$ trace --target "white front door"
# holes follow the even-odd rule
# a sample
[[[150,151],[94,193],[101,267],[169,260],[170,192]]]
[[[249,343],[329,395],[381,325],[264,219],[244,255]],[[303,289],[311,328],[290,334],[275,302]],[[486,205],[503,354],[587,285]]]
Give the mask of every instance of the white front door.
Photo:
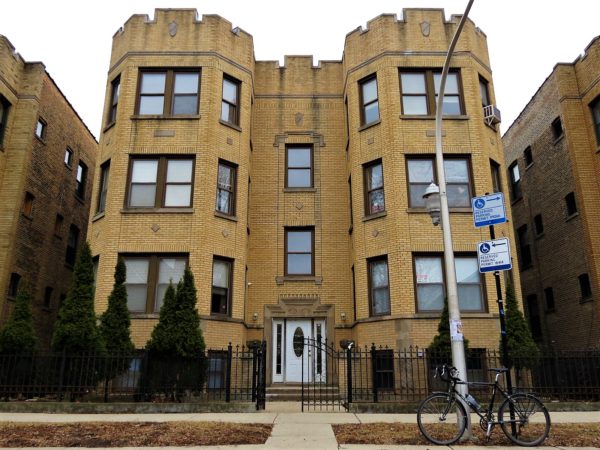
[[[304,370],[304,380],[324,382],[326,373],[325,362],[325,351],[317,351],[314,346],[304,346],[305,339],[316,339],[325,342],[325,320],[317,319],[274,319],[273,324],[273,349],[272,353],[273,373],[273,382],[302,382],[302,374]]]

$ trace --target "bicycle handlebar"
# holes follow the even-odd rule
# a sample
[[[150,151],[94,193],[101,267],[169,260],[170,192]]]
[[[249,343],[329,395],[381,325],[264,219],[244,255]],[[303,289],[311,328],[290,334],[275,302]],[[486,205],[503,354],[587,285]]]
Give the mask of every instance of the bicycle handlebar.
[[[458,371],[455,367],[445,364],[441,366],[436,366],[436,374],[433,376],[435,377],[439,376],[441,380],[447,383],[454,382],[459,382],[461,381],[458,375]]]

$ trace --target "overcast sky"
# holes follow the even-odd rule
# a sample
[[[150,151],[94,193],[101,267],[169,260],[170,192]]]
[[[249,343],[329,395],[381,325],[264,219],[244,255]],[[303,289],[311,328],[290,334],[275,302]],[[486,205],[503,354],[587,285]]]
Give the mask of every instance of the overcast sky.
[[[201,1],[143,0],[100,0],[96,1],[38,0],[10,0],[3,2],[0,18],[0,33],[6,36],[26,61],[43,61],[48,71],[95,136],[99,136],[112,36],[132,14],[147,14],[153,18],[154,8],[196,8],[200,14],[218,14],[253,35],[256,60],[283,60],[284,55],[314,55],[314,60],[341,60],[345,35],[381,13],[396,13],[400,19],[404,7],[444,7],[447,19],[452,14],[462,14],[468,0],[347,0],[343,1],[323,0],[205,0]],[[572,62],[599,32],[600,3],[596,0],[475,0],[469,17],[487,34],[497,104],[502,113],[502,132],[507,129],[558,62]]]

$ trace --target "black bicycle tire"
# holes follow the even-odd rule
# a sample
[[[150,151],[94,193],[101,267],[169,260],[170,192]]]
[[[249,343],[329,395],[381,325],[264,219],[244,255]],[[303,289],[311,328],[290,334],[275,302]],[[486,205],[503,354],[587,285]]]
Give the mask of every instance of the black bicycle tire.
[[[463,405],[456,397],[453,400],[448,393],[440,392],[431,394],[422,401],[419,406],[417,412],[417,420],[418,426],[421,432],[426,439],[431,442],[438,445],[449,445],[454,443],[459,440],[464,433],[467,426],[467,420],[466,411]],[[425,425],[422,419],[422,415],[426,414],[425,410],[426,406],[432,402],[436,398],[442,399],[443,398],[447,404],[451,404],[450,408],[458,408],[459,412],[462,416],[462,423],[460,428],[457,428],[457,434],[452,437],[453,438],[443,440],[432,436],[426,429]]]
[[[498,411],[498,419],[501,423],[501,427],[505,435],[514,443],[521,446],[527,446],[531,447],[540,445],[548,436],[551,424],[549,413],[543,403],[536,397],[534,395],[522,393],[519,393],[512,395],[503,402]],[[511,400],[514,402],[518,402],[521,400],[526,400],[530,404],[532,403],[536,405],[536,412],[541,412],[545,419],[545,425],[543,428],[543,433],[533,441],[525,441],[520,439],[520,434],[516,436],[512,436],[512,428],[510,420],[510,409],[509,404]],[[517,406],[515,413],[519,419],[525,412],[525,414],[530,413],[531,409],[528,408],[527,411],[522,411]],[[508,413],[508,422],[504,422],[504,415]],[[515,425],[519,426],[519,422]]]

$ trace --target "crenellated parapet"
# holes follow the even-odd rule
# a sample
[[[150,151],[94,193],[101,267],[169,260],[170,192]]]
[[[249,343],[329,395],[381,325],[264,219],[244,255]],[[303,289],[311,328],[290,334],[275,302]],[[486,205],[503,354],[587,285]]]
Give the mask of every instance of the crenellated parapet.
[[[196,9],[156,9],[153,20],[147,15],[134,15],[114,34],[110,67],[112,68],[127,55],[139,53],[150,54],[154,53],[163,55],[184,54],[194,55],[203,54],[218,54],[227,59],[246,68],[251,69],[254,62],[253,37],[239,28],[233,28],[231,22],[217,15],[203,15],[201,20],[198,19],[198,13]]]
[[[461,15],[452,15],[449,21],[446,21],[443,9],[404,9],[401,20],[394,14],[383,14],[367,22],[366,29],[359,27],[346,35],[344,50],[344,62],[345,70],[351,70],[361,64],[384,53],[391,54],[429,55],[433,54],[444,55],[460,22]],[[469,52],[473,54],[487,66],[489,65],[486,36],[472,21],[467,20],[456,48],[455,52]]]

